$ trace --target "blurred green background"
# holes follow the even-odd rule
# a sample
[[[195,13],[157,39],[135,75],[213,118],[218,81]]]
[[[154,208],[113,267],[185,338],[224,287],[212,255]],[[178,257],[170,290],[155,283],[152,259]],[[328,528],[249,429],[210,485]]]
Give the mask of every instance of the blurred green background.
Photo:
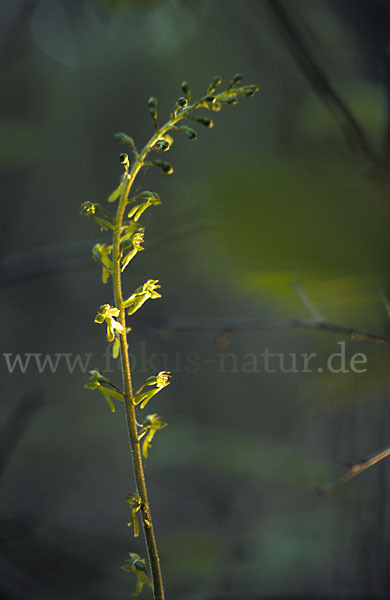
[[[4,354],[91,354],[90,365],[121,382],[117,364],[106,362],[104,331],[93,322],[97,307],[112,300],[111,289],[102,285],[100,271],[89,250],[106,236],[77,212],[82,201],[103,202],[115,187],[121,172],[113,133],[125,130],[140,148],[153,133],[147,107],[148,96],[157,96],[162,121],[180,94],[180,81],[189,80],[195,97],[203,95],[214,74],[221,73],[225,84],[236,71],[261,87],[257,96],[213,114],[214,129],[199,129],[195,143],[178,134],[168,158],[176,168],[172,177],[150,168],[137,182],[138,188],[158,191],[164,203],[146,216],[145,249],[123,277],[129,292],[149,278],[161,280],[163,298],[138,312],[131,337],[136,386],[157,370],[172,370],[173,382],[150,407],[170,424],[154,440],[146,468],[168,599],[201,600],[280,598],[388,598],[390,593],[389,465],[384,461],[324,499],[313,491],[344,472],[339,467],[388,446],[390,438],[388,346],[324,331],[244,328],[248,319],[272,320],[313,318],[291,285],[298,281],[318,312],[330,322],[389,336],[389,323],[382,297],[390,294],[388,273],[390,205],[389,198],[390,6],[385,0],[241,0],[3,0],[0,7],[0,162],[2,195],[0,285],[1,321],[0,600],[128,599],[136,582],[119,568],[130,551],[145,555],[142,539],[134,540],[126,525],[131,516],[124,497],[135,490],[129,463],[123,406],[113,416],[102,397],[83,388],[87,376],[76,368],[72,374],[62,360],[56,372],[39,371],[32,359],[25,372],[8,370]],[[263,372],[261,355],[267,350],[290,361],[289,354],[317,353],[311,373]],[[363,373],[317,372],[332,353],[339,352],[343,341],[348,362],[356,352],[367,356]],[[229,319],[238,319],[245,331],[222,333]],[[188,330],[178,331],[174,319]],[[252,367],[257,356],[261,372]]]

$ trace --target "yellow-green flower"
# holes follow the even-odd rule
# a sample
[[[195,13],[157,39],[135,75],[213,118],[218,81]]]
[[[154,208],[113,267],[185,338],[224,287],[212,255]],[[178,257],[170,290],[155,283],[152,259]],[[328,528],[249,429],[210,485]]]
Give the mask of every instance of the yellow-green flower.
[[[112,273],[113,265],[111,260],[109,257],[112,251],[112,245],[107,246],[105,243],[98,243],[93,246],[92,253],[94,260],[101,263],[102,267],[102,282],[107,283],[109,277]]]
[[[110,407],[112,412],[115,412],[115,407],[113,401],[113,399],[121,401],[124,401],[124,396],[120,389],[116,386],[108,379],[102,375],[98,370],[92,370],[88,373],[90,374],[90,378],[89,382],[84,385],[85,388],[93,390],[97,389],[103,395]]]
[[[133,524],[133,529],[134,537],[139,537],[139,525],[138,520],[136,514],[141,508],[142,504],[140,496],[137,494],[131,494],[126,496],[126,500],[129,504],[131,509],[132,521],[128,524],[129,528]]]
[[[152,397],[169,384],[171,376],[170,372],[162,371],[155,376],[149,377],[141,387],[136,393],[133,398],[134,405],[140,404],[140,408],[143,409]],[[146,386],[150,386],[154,385],[157,386],[153,389],[148,391],[143,391]]]
[[[115,319],[120,313],[119,309],[108,304],[103,304],[105,305],[100,306],[99,310],[95,318],[95,322],[100,323],[106,322],[107,330],[107,341],[112,342],[114,341],[116,332],[123,333],[124,329],[122,325],[117,321]]]
[[[142,446],[142,454],[145,459],[148,455],[148,449],[151,448],[151,442],[155,434],[158,430],[163,428],[167,426],[167,423],[163,422],[161,418],[158,414],[149,414],[145,419],[141,427],[139,437],[138,439],[141,440],[144,436],[144,440]]]
[[[130,560],[127,560],[125,565],[121,568],[127,572],[134,572],[137,577],[136,590],[135,588],[134,596],[138,596],[141,592],[145,584],[151,588],[152,588],[151,582],[146,572],[145,559],[141,559],[139,555],[135,553],[129,553]]]
[[[155,290],[161,287],[158,283],[158,280],[149,280],[138,288],[136,290],[124,303],[124,308],[129,308],[128,313],[130,315],[134,314],[149,298],[152,299],[160,298],[162,296]]]

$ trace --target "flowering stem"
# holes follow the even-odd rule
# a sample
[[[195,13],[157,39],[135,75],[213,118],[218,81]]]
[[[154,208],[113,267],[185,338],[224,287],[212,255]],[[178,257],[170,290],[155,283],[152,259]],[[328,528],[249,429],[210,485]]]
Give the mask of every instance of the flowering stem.
[[[119,333],[121,353],[120,353],[127,422],[132,460],[136,482],[137,490],[143,506],[143,525],[153,583],[153,589],[155,600],[164,600],[164,592],[159,557],[151,515],[137,429],[135,410],[133,399],[133,390],[127,340],[125,307],[123,303],[120,256],[120,234],[126,206],[130,191],[147,155],[159,139],[174,125],[188,114],[196,105],[192,105],[175,117],[171,118],[165,125],[154,134],[135,161],[130,172],[126,177],[125,183],[119,202],[115,220],[115,227],[113,235],[113,283],[116,307],[120,310],[118,320],[123,328],[123,333]]]
[[[128,348],[125,310],[129,308],[129,302],[133,297],[124,301],[122,294],[122,272],[131,258],[126,263],[127,256],[122,264],[121,234],[123,233],[123,221],[131,189],[138,174],[142,167],[152,165],[158,166],[168,174],[173,172],[172,166],[165,161],[157,160],[150,162],[146,160],[150,151],[170,149],[168,139],[172,139],[167,133],[178,129],[190,139],[196,139],[196,132],[188,126],[177,127],[177,123],[183,119],[190,118],[209,128],[213,126],[212,120],[202,117],[193,117],[191,113],[200,107],[217,111],[225,104],[237,104],[237,96],[251,96],[259,89],[255,85],[235,87],[242,80],[242,75],[236,74],[225,91],[214,94],[216,88],[221,82],[220,76],[216,76],[207,91],[206,95],[196,102],[189,104],[190,94],[188,82],[182,82],[182,89],[186,96],[178,99],[169,120],[159,129],[157,122],[157,101],[152,96],[149,100],[149,109],[156,131],[139,155],[131,138],[123,134],[118,134],[118,140],[131,144],[135,157],[131,170],[127,153],[120,156],[125,169],[121,186],[110,195],[109,202],[115,201],[120,196],[115,221],[104,219],[107,215],[103,214],[99,205],[94,205],[91,213],[91,202],[83,205],[82,214],[94,215],[96,210],[101,212],[94,218],[104,228],[113,228],[112,251],[112,267],[105,245],[99,245],[94,252],[103,265],[103,281],[106,282],[110,269],[112,275],[115,300],[115,307],[103,305],[94,321],[99,323],[107,321],[107,339],[119,337],[123,385],[123,397],[125,404],[131,454],[142,517],[143,527],[147,548],[155,600],[164,600],[164,592],[158,552],[151,515],[141,454],[140,441],[135,412],[135,405],[139,403],[142,409],[155,392],[151,391],[140,396],[133,392],[132,379]],[[130,211],[129,217],[133,216],[135,223],[145,208],[136,205],[135,212]],[[144,456],[146,456],[148,447],[156,429],[150,429],[149,436],[144,441]],[[93,381],[91,389],[95,389],[97,384],[101,385],[103,392],[106,381],[97,373],[99,377]],[[137,309],[136,300],[130,308],[129,315]],[[157,381],[157,389],[168,381]],[[164,375],[166,380],[170,373],[161,372],[159,376]],[[159,293],[145,297],[159,297]],[[158,425],[162,427],[167,424],[160,421]],[[110,396],[106,392],[106,398],[110,403]],[[149,280],[150,285],[158,282]],[[112,392],[112,383],[108,390]],[[112,317],[117,317],[116,323]],[[159,415],[149,415],[154,418]]]
[[[123,305],[121,278],[120,251],[119,245],[122,222],[128,196],[135,178],[142,165],[138,159],[128,177],[121,197],[116,216],[115,228],[113,236],[113,282],[116,306],[121,310],[118,319],[123,328],[123,333],[119,333],[121,350],[120,354],[121,360],[123,385],[125,394],[125,401],[127,422],[132,460],[138,494],[144,507],[142,513],[146,517],[142,519],[152,577],[155,600],[164,600],[164,592],[159,557],[150,510],[138,436],[133,395],[133,391],[127,339],[125,309]]]

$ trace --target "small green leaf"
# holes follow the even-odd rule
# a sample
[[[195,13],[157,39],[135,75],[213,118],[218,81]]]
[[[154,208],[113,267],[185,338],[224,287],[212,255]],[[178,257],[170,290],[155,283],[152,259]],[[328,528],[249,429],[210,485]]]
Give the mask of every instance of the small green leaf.
[[[113,203],[114,202],[121,196],[123,189],[123,181],[121,181],[121,182],[117,188],[111,193],[107,200],[109,203]]]
[[[114,359],[117,359],[119,355],[120,351],[120,341],[118,337],[115,337],[115,338],[112,350],[112,354]]]
[[[95,261],[100,262],[102,266],[102,279],[103,283],[107,283],[109,277],[112,273],[112,269],[113,267],[111,259],[109,257],[112,251],[112,246],[107,246],[105,243],[103,244],[98,243],[93,247],[92,252],[93,257]]]

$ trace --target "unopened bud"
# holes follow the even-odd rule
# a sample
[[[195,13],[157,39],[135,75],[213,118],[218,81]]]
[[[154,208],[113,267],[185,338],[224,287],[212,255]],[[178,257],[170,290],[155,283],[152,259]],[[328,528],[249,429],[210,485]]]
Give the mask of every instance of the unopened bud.
[[[179,97],[176,104],[180,107],[182,108],[186,106],[188,103],[188,102],[187,98],[183,97]]]
[[[134,140],[131,137],[124,133],[120,132],[115,134],[115,139],[116,141],[121,143],[125,143],[129,144],[132,148],[135,148]]]
[[[207,101],[210,105],[211,104],[215,103],[216,99],[214,95],[210,94],[209,94],[205,97],[206,103]]]
[[[125,153],[121,153],[119,157],[119,158],[120,163],[125,167],[123,168],[128,169],[130,165],[130,161],[128,155]]]
[[[189,84],[187,81],[183,81],[181,84],[181,88],[184,94],[188,100],[190,99],[191,95],[191,89]]]
[[[148,101],[148,105],[150,109],[157,109],[157,99],[154,97],[150,97]]]
[[[167,174],[172,174],[174,170],[172,165],[171,164],[167,162],[162,160],[157,159],[153,161],[151,163],[160,168]]]
[[[149,112],[155,126],[157,129],[157,99],[154,97],[150,97],[148,101]]]
[[[246,97],[250,97],[254,95],[259,89],[259,87],[255,85],[249,85],[251,86],[247,86],[244,88],[244,92]]]
[[[204,126],[208,128],[212,128],[214,125],[213,121],[210,119],[204,117],[196,116],[192,116],[191,118],[195,120]]]
[[[209,94],[212,94],[218,86],[222,83],[222,79],[220,75],[216,75],[213,79],[207,90],[208,95]]]
[[[230,104],[234,105],[238,103],[238,98],[235,96],[230,96],[232,97],[222,98],[221,97],[221,102],[226,104]]]
[[[159,140],[156,144],[156,148],[157,146],[160,150],[165,151],[169,150],[170,145],[169,144],[167,141],[163,140]]]
[[[238,73],[236,74],[235,74],[229,84],[227,89],[229,90],[230,89],[234,86],[241,82],[243,78],[243,75],[239,73]]]
[[[190,139],[195,139],[197,138],[197,134],[195,130],[194,130],[189,127],[185,126],[181,126],[179,129]]]

